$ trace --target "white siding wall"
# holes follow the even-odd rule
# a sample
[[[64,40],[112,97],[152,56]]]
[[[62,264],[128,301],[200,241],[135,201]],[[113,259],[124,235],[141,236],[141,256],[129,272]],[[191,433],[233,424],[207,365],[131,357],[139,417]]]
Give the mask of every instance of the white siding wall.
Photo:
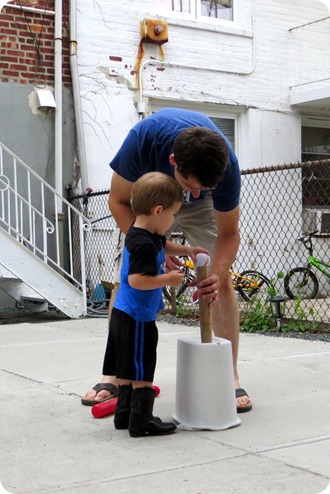
[[[119,148],[128,131],[140,119],[136,105],[141,98],[146,102],[147,111],[165,104],[183,106],[206,112],[232,114],[237,116],[237,135],[236,150],[242,169],[300,161],[301,153],[301,118],[299,112],[289,106],[290,86],[295,83],[298,69],[294,35],[290,28],[327,16],[329,12],[321,2],[306,0],[236,0],[239,8],[239,25],[232,28],[213,22],[178,19],[151,11],[151,0],[99,0],[95,3],[88,0],[78,0],[78,57],[84,125],[90,181],[88,185],[95,190],[107,188],[110,184],[111,174],[108,164]],[[143,52],[139,51],[140,35],[140,21],[147,18],[160,19],[168,22],[169,41],[161,47],[143,43]],[[255,268],[263,268],[262,246],[268,241],[266,229],[264,234],[252,240],[260,251]],[[296,226],[286,225],[284,235],[294,239],[302,233],[299,221]],[[142,66],[142,96],[139,92],[138,73],[142,63],[148,62]],[[285,203],[288,210],[300,208],[300,204],[293,204],[286,196]],[[241,248],[244,252],[249,232],[243,235]],[[274,253],[274,266],[278,265],[276,257],[282,255]],[[268,207],[274,207],[270,200]],[[270,277],[276,273],[267,273]]]
[[[88,0],[78,0],[78,54],[84,125],[91,185],[94,189],[103,188],[110,182],[109,161],[114,155],[130,127],[139,120],[135,102],[139,99],[137,75],[134,71],[141,63],[153,59],[187,66],[145,65],[142,70],[143,97],[193,102],[197,109],[200,103],[227,105],[221,109],[232,107],[242,110],[242,121],[239,146],[237,150],[242,168],[286,162],[299,160],[300,154],[300,117],[288,106],[289,88],[295,77],[294,35],[288,30],[293,26],[329,15],[327,9],[321,2],[305,0],[238,0],[240,11],[240,28],[231,30],[215,23],[179,20],[159,14],[158,18],[169,21],[169,41],[162,46],[163,54],[158,46],[143,43],[143,59],[139,58],[140,21],[146,18],[157,18],[157,13],[151,11],[149,0],[101,0],[95,3]],[[200,70],[192,69],[188,66],[197,66]],[[252,71],[250,75],[237,74]]]

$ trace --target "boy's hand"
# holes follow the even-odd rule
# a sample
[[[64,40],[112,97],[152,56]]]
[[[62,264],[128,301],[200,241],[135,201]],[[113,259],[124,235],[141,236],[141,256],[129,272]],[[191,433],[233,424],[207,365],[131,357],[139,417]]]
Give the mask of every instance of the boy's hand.
[[[209,251],[200,247],[188,247],[187,251],[187,255],[195,262],[196,262],[196,255],[199,253],[204,253],[208,255],[209,257]]]
[[[180,285],[183,281],[184,277],[184,273],[179,270],[173,270],[169,272],[166,274],[168,281],[166,284],[172,287],[176,288],[180,286]]]

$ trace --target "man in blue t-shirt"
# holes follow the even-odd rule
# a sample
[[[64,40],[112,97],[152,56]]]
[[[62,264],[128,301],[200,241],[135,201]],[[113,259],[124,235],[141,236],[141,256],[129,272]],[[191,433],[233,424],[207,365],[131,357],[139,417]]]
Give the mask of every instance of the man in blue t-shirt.
[[[246,412],[252,408],[252,403],[245,390],[240,387],[237,366],[239,331],[239,314],[236,296],[233,289],[229,270],[235,259],[239,245],[240,237],[238,228],[240,187],[240,172],[237,159],[227,139],[209,118],[201,113],[173,108],[166,108],[151,115],[137,124],[131,129],[118,152],[110,164],[113,172],[109,197],[109,207],[120,230],[125,234],[135,219],[130,204],[131,190],[134,182],[145,173],[152,171],[159,171],[174,177],[185,192],[185,201],[178,213],[173,227],[182,230],[190,246],[200,246],[210,251],[212,260],[209,276],[198,285],[204,299],[211,299],[218,293],[218,303],[212,307],[212,322],[215,335],[230,340],[232,344],[237,412]],[[92,404],[115,397],[113,377],[104,375],[101,383],[97,384],[83,399],[84,404]],[[167,268],[172,269],[177,268],[179,260],[167,257]],[[120,252],[119,248],[117,259],[118,272],[115,281],[118,287],[119,280]],[[116,287],[111,298],[112,304],[116,293]],[[123,241],[121,232],[118,239]]]

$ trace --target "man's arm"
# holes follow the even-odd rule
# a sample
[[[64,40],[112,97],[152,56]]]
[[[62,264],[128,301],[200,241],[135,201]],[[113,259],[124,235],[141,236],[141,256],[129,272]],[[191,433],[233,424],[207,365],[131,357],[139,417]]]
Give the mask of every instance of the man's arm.
[[[133,182],[130,182],[123,178],[115,172],[113,173],[108,201],[109,208],[118,226],[122,232],[126,234],[131,225],[135,221],[135,217],[131,208],[130,201]]]
[[[228,272],[235,259],[238,249],[240,240],[240,236],[238,228],[239,210],[239,206],[230,212],[220,212],[215,210],[214,214],[218,233],[213,255],[212,264],[208,277],[201,281],[198,285],[201,295],[203,299],[213,299],[213,301],[210,305],[214,303],[215,299],[214,298],[217,294],[220,287],[228,275]]]
[[[227,212],[214,211],[215,220],[217,228],[217,238],[214,250],[212,264],[209,272],[218,274],[220,285],[234,261],[239,247],[240,237],[238,225],[239,219],[239,205],[234,210]]]

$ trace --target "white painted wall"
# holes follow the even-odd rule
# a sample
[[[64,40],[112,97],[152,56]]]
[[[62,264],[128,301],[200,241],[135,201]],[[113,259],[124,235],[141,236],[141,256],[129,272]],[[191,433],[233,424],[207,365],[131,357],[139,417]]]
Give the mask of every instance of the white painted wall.
[[[110,184],[111,172],[108,164],[117,151],[130,128],[140,120],[136,104],[142,99],[146,104],[147,112],[160,105],[183,106],[206,112],[233,114],[237,117],[237,136],[236,151],[242,169],[300,161],[301,153],[301,116],[298,110],[289,106],[290,86],[296,82],[299,61],[295,51],[295,37],[290,28],[327,16],[330,12],[322,2],[306,0],[236,0],[239,13],[238,21],[235,25],[205,19],[201,22],[186,18],[152,11],[152,0],[99,0],[95,3],[88,0],[78,0],[78,57],[84,125],[90,181],[89,186],[95,190],[107,188]],[[147,18],[168,21],[169,41],[161,47],[143,43],[143,51],[139,50],[141,21]],[[267,237],[253,238],[258,254],[255,267],[263,267],[262,254]],[[295,226],[286,225],[289,237],[296,238],[300,233],[301,225],[298,221]],[[285,194],[273,201],[285,202],[287,209],[299,208],[301,204],[292,204]],[[242,249],[247,248],[248,231],[242,239]],[[274,244],[274,264],[279,255]],[[142,94],[139,90],[139,71],[141,76]],[[267,207],[277,207],[269,203]]]
[[[137,74],[133,72],[141,63],[150,60],[172,62],[181,66],[157,65],[144,65],[142,71],[143,98],[193,102],[197,107],[203,103],[215,104],[219,111],[234,108],[242,111],[242,135],[246,141],[239,144],[238,152],[241,168],[294,161],[300,158],[300,116],[288,105],[289,88],[295,77],[294,38],[289,28],[328,15],[328,10],[321,2],[305,0],[236,0],[241,14],[238,26],[231,29],[215,21],[210,23],[178,18],[151,11],[152,0],[101,0],[97,2],[78,0],[78,58],[80,77],[84,125],[87,147],[87,158],[91,180],[90,186],[94,189],[104,188],[110,181],[108,163],[116,152],[130,127],[139,120],[136,105],[139,95]],[[144,57],[139,59],[140,21],[146,18],[159,18],[169,22],[169,41],[160,48],[155,45],[143,44]],[[248,76],[238,74],[252,71]],[[188,66],[201,68],[197,70]]]

